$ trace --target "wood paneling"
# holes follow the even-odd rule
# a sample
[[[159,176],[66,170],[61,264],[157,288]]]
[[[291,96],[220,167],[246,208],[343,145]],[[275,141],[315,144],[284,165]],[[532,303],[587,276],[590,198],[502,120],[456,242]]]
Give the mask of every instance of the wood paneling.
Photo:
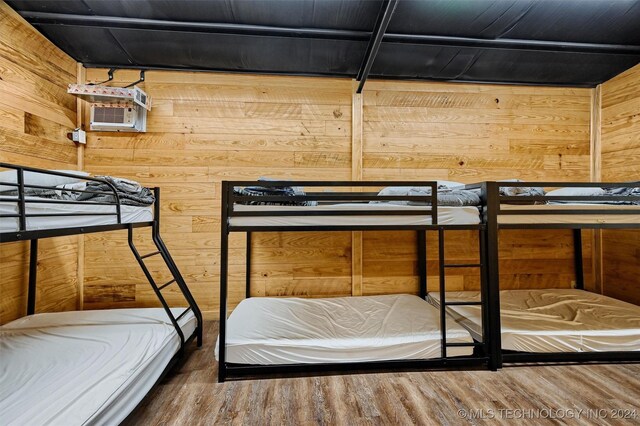
[[[76,81],[76,62],[54,46],[3,2],[0,2],[0,161],[28,166],[58,169],[76,169],[78,163],[76,146],[66,138],[66,133],[75,127],[76,111],[75,97],[66,94],[66,85]],[[65,237],[41,241],[39,248],[38,285],[36,308],[38,312],[76,309],[78,254],[77,237]],[[26,314],[26,289],[29,253],[29,243],[0,244],[0,325]]]
[[[261,176],[281,178],[350,180],[351,176],[351,107],[351,81],[345,80],[251,76],[172,72],[148,72],[143,87],[154,100],[146,134],[89,133],[84,162],[88,171],[134,178],[145,184],[161,186],[163,237],[202,309],[206,311],[218,311],[220,224],[220,180],[256,179]],[[282,234],[255,234],[253,241],[252,289],[255,295],[336,296],[351,294],[351,234],[292,233]],[[127,247],[125,237],[97,235],[86,237],[85,290],[85,307],[148,305],[157,303]],[[231,308],[244,297],[245,235],[231,236],[230,277],[230,304]],[[137,80],[136,72],[118,71],[115,76],[120,82]],[[104,79],[105,70],[87,70],[88,81]],[[103,266],[115,257],[123,260],[113,272]],[[159,263],[154,269],[163,278],[164,270]]]
[[[530,180],[588,181],[590,177],[590,115],[591,91],[584,89],[369,81],[364,92],[364,164],[363,175],[365,180],[403,179],[416,180],[442,179],[469,183],[478,181],[515,178]],[[501,284],[503,288],[549,287],[569,287],[574,280],[572,256],[572,239],[570,231],[502,231],[500,244],[501,264]],[[385,232],[364,234],[364,271],[363,294],[374,294],[396,291],[418,293],[415,234]],[[447,233],[446,244],[447,256],[455,262],[468,263],[477,260],[477,237],[468,232]],[[447,287],[452,290],[477,289],[479,285],[478,270],[468,269],[447,273]],[[429,232],[427,251],[430,290],[438,286],[437,241]],[[590,247],[587,241],[584,253],[589,253]]]
[[[148,72],[144,87],[154,100],[147,134],[90,133],[85,155],[86,169],[95,173],[119,175],[162,187],[163,236],[204,311],[215,312],[218,306],[219,207],[221,179],[254,179],[260,176],[321,180],[352,179],[446,179],[467,182],[515,177],[534,180],[589,180],[591,91],[580,89],[557,89],[480,85],[370,81],[364,94],[353,99],[351,81],[342,80],[170,72]],[[254,234],[253,243],[254,257],[251,271],[254,295],[295,295],[311,297],[417,291],[415,236],[410,233],[365,233],[362,237],[348,233],[318,233]],[[520,233],[509,232],[502,234],[503,282],[504,287],[568,287],[574,279],[570,232]],[[126,248],[124,236],[87,236],[85,274],[85,302],[87,307],[147,305],[156,303]],[[245,238],[241,235],[231,236],[230,307],[244,297]],[[468,232],[461,236],[449,235],[446,246],[452,259],[473,261],[477,255],[477,238]],[[478,270],[458,270],[446,278],[451,289],[478,289]],[[437,252],[434,235],[428,237],[429,287],[437,285]],[[122,259],[114,278],[102,265],[113,258]],[[104,80],[106,70],[87,69],[87,81]],[[137,80],[136,72],[118,71],[119,83]],[[362,263],[362,286],[358,281]]]
[[[601,156],[602,168],[602,180],[607,181],[640,181],[640,64],[612,79],[602,85],[601,138],[602,152]],[[603,285],[605,294],[640,305],[640,231],[612,230],[603,232]]]

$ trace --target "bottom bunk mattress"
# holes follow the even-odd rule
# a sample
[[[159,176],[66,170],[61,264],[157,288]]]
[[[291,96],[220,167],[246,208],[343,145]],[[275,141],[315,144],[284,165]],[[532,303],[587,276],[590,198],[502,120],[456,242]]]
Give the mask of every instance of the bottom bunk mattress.
[[[366,361],[437,358],[441,356],[441,335],[439,323],[439,310],[417,296],[402,294],[395,295],[329,298],[315,299],[255,297],[243,300],[233,311],[227,321],[226,342],[226,363],[268,365],[281,364],[361,362]],[[447,342],[464,343],[473,343],[472,335],[451,319],[447,324]],[[472,355],[473,347],[451,347],[447,349],[447,356],[457,356]],[[216,359],[218,359],[218,345],[216,345]]]
[[[542,289],[538,290],[500,290],[502,349],[532,353],[573,352],[640,351],[640,307],[602,295],[582,290],[572,289]],[[448,307],[448,313],[475,336],[482,334],[480,306],[453,306]],[[446,292],[446,301],[476,301],[480,299],[479,291]],[[438,307],[440,294],[434,293],[429,295],[430,300]]]
[[[118,424],[131,412],[150,390],[179,349],[179,337],[163,309],[120,309],[97,311],[81,311],[38,314],[19,319],[0,327],[0,417],[2,425],[50,424],[69,425],[92,424]],[[196,318],[189,312],[179,322],[186,339],[196,329]],[[177,317],[185,308],[174,308]]]

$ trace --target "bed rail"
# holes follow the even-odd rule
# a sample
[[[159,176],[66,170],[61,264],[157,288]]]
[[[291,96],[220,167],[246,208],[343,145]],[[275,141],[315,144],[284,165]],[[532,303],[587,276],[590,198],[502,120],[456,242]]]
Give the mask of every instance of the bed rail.
[[[0,213],[0,220],[12,219],[17,220],[17,230],[0,233],[0,242],[7,242],[38,239],[61,236],[105,231],[115,229],[125,229],[122,217],[122,202],[115,186],[107,180],[101,178],[23,166],[0,162],[0,170],[5,171],[15,171],[16,175],[15,181],[4,181],[0,179],[0,187],[14,187],[15,190],[0,192],[0,203],[9,203],[17,205],[17,213]],[[28,229],[28,218],[61,218],[88,217],[106,216],[114,217],[114,224],[91,226],[38,229]],[[52,185],[42,185],[30,184],[25,177],[26,172],[41,175],[76,178],[80,181],[98,182],[107,186],[109,190],[105,191],[96,191],[84,189],[59,188]],[[27,213],[28,205],[37,205],[48,204],[79,206],[113,206],[112,211],[100,212],[84,212],[72,211],[60,213]],[[113,197],[113,201],[69,200],[31,196],[29,190],[49,191],[63,193],[83,193],[108,195]],[[134,226],[150,226],[152,222],[137,222]]]
[[[640,181],[625,182],[504,182],[489,181],[473,186],[481,189],[481,196],[484,206],[484,223],[498,222],[500,228],[549,229],[575,229],[640,228],[640,193],[631,195],[529,195],[525,193],[516,195],[508,194],[510,188],[522,190],[526,188],[618,188],[631,190],[640,187]],[[536,216],[536,220],[519,221],[525,216]],[[562,220],[550,219],[553,215],[563,216]],[[542,203],[547,206],[541,208]]]
[[[319,216],[328,218],[338,216],[382,216],[423,215],[431,218],[431,225],[438,225],[438,206],[437,181],[408,181],[392,182],[393,187],[422,187],[429,188],[431,193],[427,195],[378,195],[378,190],[368,192],[365,190],[390,186],[390,182],[374,181],[223,181],[222,185],[223,197],[222,219],[224,224],[229,224],[230,219],[237,217],[286,216]],[[289,209],[283,205],[326,205],[343,203],[366,204],[371,202],[386,202],[419,203],[415,207],[398,210],[388,210],[372,208],[366,210],[345,208],[334,211],[297,211]],[[229,231],[272,231],[295,230],[300,231],[378,229],[399,229],[399,226],[372,225],[363,226],[326,224],[321,226],[270,226],[266,227],[256,226],[229,226]],[[304,194],[284,195],[242,195],[235,191],[247,187],[258,187],[276,190],[299,187],[305,188]],[[273,204],[268,211],[239,211],[234,207],[245,204],[266,204]],[[336,191],[312,192],[313,188],[346,188],[346,191]],[[278,203],[282,203],[284,208],[278,209]],[[424,206],[431,206],[427,210]]]

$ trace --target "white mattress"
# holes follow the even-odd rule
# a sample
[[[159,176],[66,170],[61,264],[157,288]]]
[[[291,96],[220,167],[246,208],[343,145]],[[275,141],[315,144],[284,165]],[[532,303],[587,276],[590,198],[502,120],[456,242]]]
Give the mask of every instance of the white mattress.
[[[431,210],[430,206],[416,206],[385,204],[344,203],[313,206],[242,205],[236,204],[233,209],[238,212],[291,211],[300,211],[300,216],[275,216],[232,217],[229,222],[231,226],[291,226],[356,225],[431,225],[431,216],[426,214]],[[474,206],[454,207],[438,206],[438,224],[480,224],[479,209]],[[327,216],[313,216],[305,215],[306,212],[327,211],[343,211],[345,210],[360,210],[364,211],[377,210],[393,211],[404,210],[418,210],[422,212],[414,215],[381,215]]]
[[[502,337],[502,349],[526,352],[590,352],[613,351],[640,351],[640,307],[605,296],[581,290],[571,289],[543,289],[539,290],[500,290]],[[481,311],[479,306],[448,306],[448,312],[475,336],[481,335]],[[479,292],[446,292],[446,301],[459,301],[480,300]],[[439,294],[434,293],[429,296],[436,305],[439,300]]]
[[[314,299],[257,297],[243,300],[233,311],[227,321],[226,361],[230,363],[247,364],[263,364],[333,363],[387,360],[437,358],[441,356],[441,336],[439,324],[439,310],[417,296],[407,295],[387,295],[383,296],[370,296]],[[451,319],[447,325],[447,341],[461,343],[473,341],[469,333]],[[451,347],[447,349],[447,356],[471,355],[473,347]],[[218,357],[218,345],[216,345],[216,360]]]
[[[85,311],[39,314],[19,319],[0,327],[0,422],[4,425],[35,425],[42,424],[65,425],[98,424],[118,424],[135,408],[152,387],[179,348],[179,338],[163,309],[117,309],[119,310]],[[196,329],[196,319],[190,312],[179,321],[186,338]],[[176,316],[185,308],[174,308]]]
[[[636,213],[628,214],[610,214],[608,215],[598,214],[520,214],[498,215],[498,224],[565,224],[569,223],[586,224],[633,224],[640,223],[640,214]],[[640,210],[640,206],[632,205],[592,204],[558,204],[536,205],[516,205],[502,204],[500,208],[507,211],[528,210],[543,210],[547,211],[572,210],[576,209],[585,210]]]
[[[93,226],[113,224],[117,223],[117,217],[113,215],[99,215],[97,216],[76,216],[28,217],[26,222],[27,230],[33,230],[54,229],[85,226]],[[115,206],[109,205],[93,205],[88,203],[82,204],[44,203],[26,203],[26,214],[63,214],[86,213],[115,213]],[[138,207],[140,206],[121,205],[121,212],[122,223],[144,222],[153,220],[153,206]],[[19,223],[18,218],[1,218],[0,223],[0,233],[7,232],[14,232],[19,230]],[[18,214],[17,202],[0,202],[0,214]],[[36,197],[27,197],[27,199],[40,199]]]

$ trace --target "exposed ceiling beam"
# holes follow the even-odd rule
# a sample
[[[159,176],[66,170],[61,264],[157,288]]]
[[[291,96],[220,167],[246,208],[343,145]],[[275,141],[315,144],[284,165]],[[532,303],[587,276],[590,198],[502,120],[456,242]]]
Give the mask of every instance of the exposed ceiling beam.
[[[248,74],[280,75],[314,77],[329,77],[352,78],[352,74],[297,72],[267,70],[251,69],[200,68],[165,66],[145,66],[125,64],[97,63],[86,62],[81,64],[86,68],[115,69],[127,69],[153,71],[172,71],[205,72],[235,73]],[[426,77],[394,76],[390,75],[370,75],[371,78],[379,78],[387,80],[418,81],[430,81],[460,83],[486,84],[497,85],[515,85],[540,87],[562,87],[593,88],[597,84],[566,82],[542,83],[543,82],[511,81],[508,82],[496,80],[470,80],[438,79]]]
[[[352,78],[353,73],[341,73],[341,74],[330,72],[295,72],[274,70],[223,68],[208,68],[204,67],[200,68],[196,68],[188,66],[184,66],[144,65],[134,65],[123,63],[109,63],[87,62],[81,62],[85,68],[93,68],[121,70],[126,70],[131,69],[141,71],[171,71],[208,72],[253,74],[297,76],[312,77],[327,77]]]
[[[161,20],[108,16],[78,15],[41,12],[19,11],[21,16],[33,24],[46,24],[109,28],[187,32],[196,32],[284,37],[319,38],[341,40],[356,40],[361,41],[368,40],[371,32],[330,29],[312,28],[299,28],[271,26],[239,24]]]
[[[299,28],[253,25],[159,20],[103,16],[75,15],[54,13],[21,11],[20,14],[32,24],[62,25],[84,27],[119,28],[141,30],[175,31],[180,32],[195,32],[282,37],[314,38],[351,41],[369,41],[373,33],[366,31],[360,31],[314,28]],[[640,46],[634,45],[568,42],[558,41],[511,39],[507,38],[493,39],[412,34],[385,33],[382,41],[386,43],[402,43],[454,47],[470,47],[488,49],[544,51],[624,55],[640,55]]]
[[[387,28],[398,3],[398,0],[384,0],[375,26],[362,62],[357,75],[356,79],[359,83],[356,93],[361,93],[367,78],[375,60]]]

